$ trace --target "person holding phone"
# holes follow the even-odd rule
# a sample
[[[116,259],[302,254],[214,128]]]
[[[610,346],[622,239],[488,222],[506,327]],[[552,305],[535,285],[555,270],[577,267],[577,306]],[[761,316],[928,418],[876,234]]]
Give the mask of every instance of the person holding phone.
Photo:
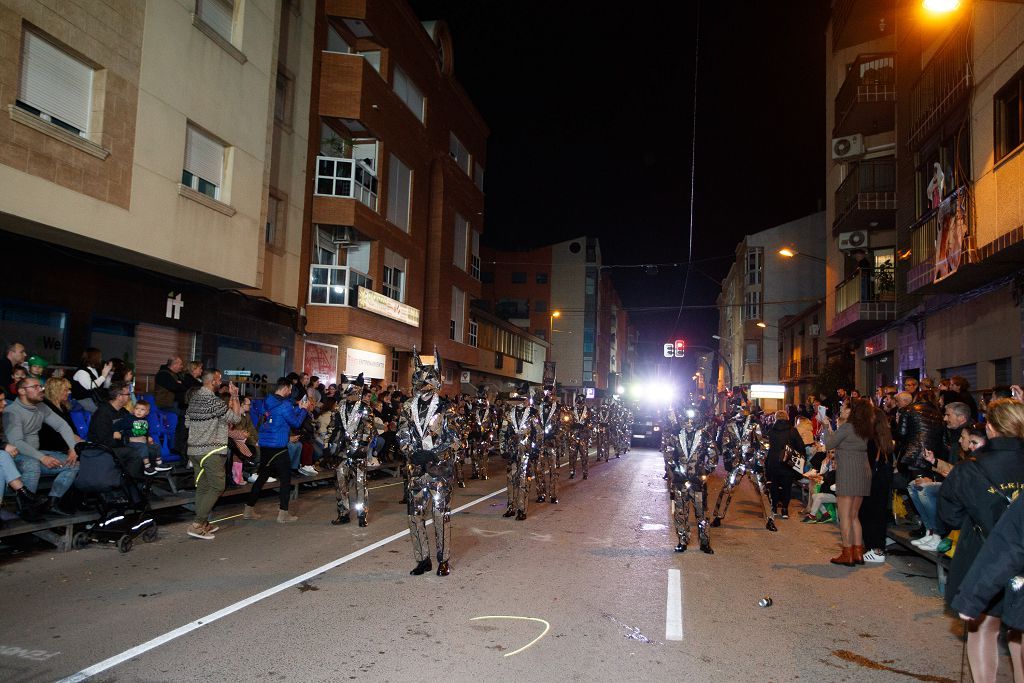
[[[255,506],[264,485],[272,474],[279,480],[279,508],[277,520],[280,524],[297,521],[297,517],[289,513],[289,503],[291,491],[291,461],[288,453],[291,431],[300,427],[306,419],[310,403],[307,395],[301,394],[297,403],[292,400],[293,384],[289,378],[283,376],[277,381],[275,391],[265,401],[262,414],[258,416],[257,425],[259,436],[260,462],[256,478],[244,509],[243,519],[259,519]]]

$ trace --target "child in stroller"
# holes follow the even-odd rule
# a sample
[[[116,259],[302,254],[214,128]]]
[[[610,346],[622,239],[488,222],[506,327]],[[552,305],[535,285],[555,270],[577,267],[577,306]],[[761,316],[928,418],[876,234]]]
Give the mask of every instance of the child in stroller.
[[[144,542],[151,542],[157,539],[157,526],[151,514],[148,498],[149,492],[148,482],[138,483],[128,474],[112,449],[97,443],[82,441],[75,446],[79,457],[79,472],[74,487],[85,495],[87,503],[91,503],[99,515],[99,519],[74,535],[72,545],[76,548],[84,547],[91,541],[114,542],[121,553],[128,553],[132,548],[134,540],[141,535]]]

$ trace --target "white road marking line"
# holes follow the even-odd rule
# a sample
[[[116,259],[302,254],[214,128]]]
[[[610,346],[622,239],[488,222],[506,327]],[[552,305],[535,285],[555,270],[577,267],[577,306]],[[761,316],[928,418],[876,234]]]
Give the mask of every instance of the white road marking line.
[[[483,616],[472,618],[471,621],[487,619],[498,619],[521,620],[532,621],[544,624],[544,629],[542,633],[524,646],[512,652],[504,654],[503,657],[509,657],[517,654],[532,646],[546,635],[550,629],[550,623],[545,620],[539,618],[515,616],[499,616]]]
[[[78,683],[182,636],[294,586],[298,585],[408,535],[410,531],[406,529],[358,550],[228,606],[191,622],[111,657],[60,680],[56,683]],[[452,510],[452,515],[500,494],[506,491],[504,487]]]
[[[679,569],[668,569],[666,620],[666,641],[683,641],[682,597],[682,586],[681,573]]]

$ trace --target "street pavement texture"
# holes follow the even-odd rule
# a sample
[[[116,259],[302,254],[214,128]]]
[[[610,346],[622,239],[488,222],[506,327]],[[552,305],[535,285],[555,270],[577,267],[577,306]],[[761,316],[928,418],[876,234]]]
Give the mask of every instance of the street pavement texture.
[[[159,539],[125,554],[98,545],[70,553],[32,552],[4,560],[5,615],[0,626],[0,680],[52,682],[106,662],[89,680],[115,681],[424,681],[958,681],[961,673],[961,626],[946,613],[936,590],[933,566],[917,558],[891,555],[886,564],[851,569],[827,563],[837,550],[838,532],[834,525],[801,525],[795,512],[774,534],[765,530],[751,484],[742,482],[722,528],[712,529],[713,556],[696,548],[676,555],[660,452],[635,448],[620,459],[591,465],[589,480],[569,480],[563,467],[560,503],[532,503],[527,521],[504,518],[504,477],[494,461],[491,478],[454,491],[453,508],[470,505],[452,517],[454,541],[450,577],[408,575],[414,565],[400,488],[393,480],[373,482],[369,527],[333,526],[334,500],[331,487],[303,493],[292,508],[299,522],[276,524],[276,495],[260,500],[261,521],[224,520],[214,542],[187,538],[184,521],[161,526]],[[240,500],[216,507],[216,518],[241,514]],[[670,599],[673,580],[681,597],[681,620]],[[714,479],[708,499],[713,503],[722,479]],[[771,607],[758,606],[762,597],[771,597]],[[302,577],[332,562],[337,566]]]

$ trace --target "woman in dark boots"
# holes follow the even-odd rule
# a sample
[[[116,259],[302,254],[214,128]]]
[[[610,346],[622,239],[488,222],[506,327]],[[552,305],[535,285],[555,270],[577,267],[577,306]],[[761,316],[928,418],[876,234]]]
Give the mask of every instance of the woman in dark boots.
[[[792,424],[786,411],[781,410],[775,413],[775,421],[768,433],[769,448],[766,460],[766,472],[770,485],[770,496],[773,514],[780,514],[783,520],[789,518],[788,507],[791,499],[793,483],[796,477],[796,473],[792,466],[786,447],[788,446],[796,455],[802,455],[804,451],[803,439]]]

